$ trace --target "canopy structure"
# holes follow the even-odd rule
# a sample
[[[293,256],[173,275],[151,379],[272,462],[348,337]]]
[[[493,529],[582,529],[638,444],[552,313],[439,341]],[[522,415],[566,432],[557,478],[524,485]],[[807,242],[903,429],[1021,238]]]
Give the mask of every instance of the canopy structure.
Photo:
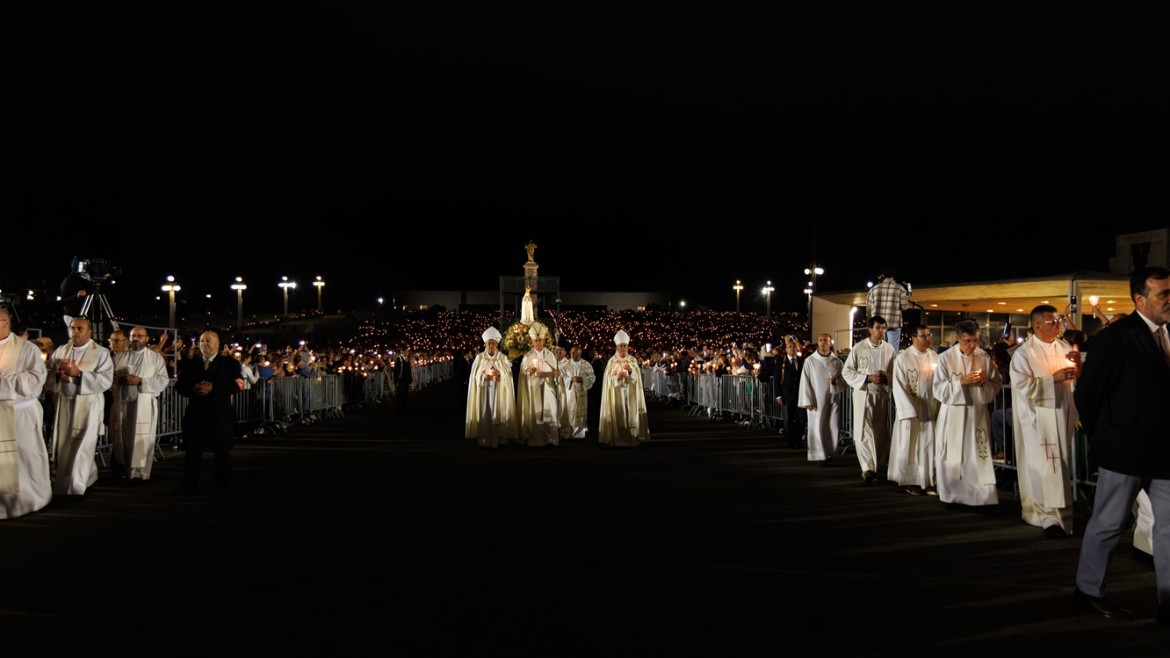
[[[1098,295],[1100,308],[1104,313],[1133,312],[1133,305],[1129,295],[1129,280],[1127,275],[1093,272],[1077,272],[1038,278],[913,286],[911,300],[922,312],[924,321],[932,325],[944,322],[943,318],[967,315],[989,326],[1009,321],[1023,327],[1032,308],[1041,304],[1050,304],[1063,314],[1075,296],[1077,303],[1075,311],[1070,313],[1076,326],[1083,327],[1083,320],[1091,311],[1090,296]],[[866,290],[818,294],[813,297],[812,325],[814,333],[826,332],[833,336],[839,349],[852,344],[853,323],[865,321]]]

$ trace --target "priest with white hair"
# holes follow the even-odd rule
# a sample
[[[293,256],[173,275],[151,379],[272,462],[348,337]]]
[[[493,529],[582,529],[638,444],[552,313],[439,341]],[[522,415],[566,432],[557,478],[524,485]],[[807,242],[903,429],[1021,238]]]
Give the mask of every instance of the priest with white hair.
[[[615,447],[634,447],[649,439],[648,417],[639,361],[629,353],[630,336],[623,330],[619,330],[615,336],[616,353],[609,360],[602,378],[603,382],[598,442]]]
[[[498,348],[503,335],[494,327],[490,327],[481,335],[486,349],[477,355],[471,366],[467,394],[465,424],[465,437],[476,440],[481,447],[494,448],[518,438],[519,434],[515,391],[510,360]]]

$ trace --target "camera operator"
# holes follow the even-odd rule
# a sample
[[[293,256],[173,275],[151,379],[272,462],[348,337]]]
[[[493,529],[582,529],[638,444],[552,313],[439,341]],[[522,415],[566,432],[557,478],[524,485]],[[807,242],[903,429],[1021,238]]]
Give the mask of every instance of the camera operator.
[[[94,292],[96,287],[89,275],[82,271],[81,261],[75,256],[71,261],[70,272],[60,284],[60,294],[62,305],[64,322],[67,331],[73,318],[80,316],[88,296]]]
[[[888,265],[883,268],[879,282],[870,288],[867,294],[867,316],[871,318],[879,316],[883,318],[887,325],[885,340],[893,347],[896,353],[901,349],[901,329],[903,325],[903,313],[910,305],[910,293],[907,288],[895,279],[896,270],[893,266]]]

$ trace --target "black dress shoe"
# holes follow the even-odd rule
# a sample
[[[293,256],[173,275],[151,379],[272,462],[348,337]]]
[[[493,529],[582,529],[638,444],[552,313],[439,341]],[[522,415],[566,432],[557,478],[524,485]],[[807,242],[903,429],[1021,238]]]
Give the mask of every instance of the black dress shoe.
[[[1045,538],[1056,539],[1065,538],[1069,536],[1059,525],[1053,525],[1046,527],[1042,530],[1042,534]]]
[[[1075,588],[1073,596],[1074,602],[1083,610],[1096,613],[1108,619],[1130,619],[1133,615],[1132,611],[1111,600],[1104,597],[1093,597]]]
[[[877,481],[879,477],[877,473],[873,471],[865,471],[862,476],[864,484],[869,485]]]

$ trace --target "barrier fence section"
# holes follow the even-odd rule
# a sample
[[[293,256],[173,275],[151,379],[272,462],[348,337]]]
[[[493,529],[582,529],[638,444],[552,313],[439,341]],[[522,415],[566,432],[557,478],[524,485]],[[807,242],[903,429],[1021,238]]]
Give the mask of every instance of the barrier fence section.
[[[295,377],[275,377],[260,381],[232,396],[235,423],[241,435],[283,432],[292,424],[308,424],[324,417],[342,417],[346,405],[385,402],[393,397],[393,383],[384,372],[329,374],[309,378]],[[176,379],[172,378],[167,387],[159,396],[159,419],[157,433],[156,458],[166,458],[166,452],[178,450],[181,443],[183,416],[187,406],[187,399],[175,391]],[[450,378],[453,373],[453,364],[450,360],[414,366],[412,391],[427,387]],[[107,465],[113,442],[107,428],[103,426],[97,442],[97,458],[102,465]]]
[[[757,429],[776,430],[783,426],[785,407],[777,401],[777,387],[772,378],[762,379],[749,376],[715,375],[711,373],[669,374],[657,369],[643,368],[643,384],[648,398],[669,404],[680,403],[683,409],[693,415],[705,415],[712,420],[729,420]],[[1089,500],[1096,485],[1096,473],[1088,458],[1087,437],[1078,426],[1071,448],[1070,469],[1074,493],[1078,500]],[[1003,456],[994,460],[996,470],[1005,487],[1010,487],[1017,495],[1012,430],[1010,426],[1011,388],[1005,387],[992,407],[1005,409],[1009,412],[998,419],[1005,441]],[[839,409],[840,430],[838,444],[838,455],[847,455],[853,448],[853,403],[851,389],[841,394]],[[891,397],[889,417],[891,430],[897,412]]]

